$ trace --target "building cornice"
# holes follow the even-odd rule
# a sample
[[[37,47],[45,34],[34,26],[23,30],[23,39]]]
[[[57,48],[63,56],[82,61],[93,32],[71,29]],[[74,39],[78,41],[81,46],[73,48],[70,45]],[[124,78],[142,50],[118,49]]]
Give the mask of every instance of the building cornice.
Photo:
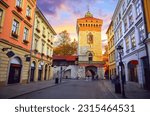
[[[39,14],[42,19],[43,21],[44,19],[44,21],[52,32],[53,32],[54,35],[58,35],[57,34],[54,30],[50,24],[41,11],[37,6],[35,12]]]
[[[30,51],[18,45],[11,43],[8,41],[2,38],[0,38],[0,42],[2,42],[3,43],[11,46],[22,50],[27,52],[31,52]]]
[[[14,10],[12,10],[12,13],[16,16],[21,20],[24,20],[24,18]]]

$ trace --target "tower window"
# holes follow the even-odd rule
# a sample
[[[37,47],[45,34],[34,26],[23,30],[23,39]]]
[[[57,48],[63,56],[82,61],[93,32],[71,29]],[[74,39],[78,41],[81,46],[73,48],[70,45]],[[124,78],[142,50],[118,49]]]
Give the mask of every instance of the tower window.
[[[89,62],[93,61],[93,54],[90,52],[88,56],[88,60]]]

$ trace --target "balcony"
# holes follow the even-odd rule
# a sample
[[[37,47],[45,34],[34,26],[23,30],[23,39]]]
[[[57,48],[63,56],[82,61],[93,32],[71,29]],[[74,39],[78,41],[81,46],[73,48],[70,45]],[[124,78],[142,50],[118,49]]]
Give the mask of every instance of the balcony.
[[[18,36],[17,32],[13,32],[13,30],[11,34],[14,38],[18,38]]]
[[[29,41],[25,39],[25,40],[22,41],[26,44],[30,43],[29,42]]]
[[[38,52],[38,50],[36,49],[34,49],[34,53],[37,54]]]
[[[29,20],[31,20],[31,16],[26,15],[28,16],[26,16],[27,20],[31,21]]]
[[[47,36],[44,34],[41,35],[45,38]]]
[[[50,42],[51,42],[49,38],[47,41]]]
[[[43,53],[41,53],[41,57],[45,56],[45,54]]]
[[[22,7],[17,5],[16,8],[18,12],[21,12],[22,11]]]
[[[36,30],[39,34],[40,33],[40,29],[38,28],[36,28]]]
[[[47,59],[50,58],[49,54],[48,56],[47,54]]]

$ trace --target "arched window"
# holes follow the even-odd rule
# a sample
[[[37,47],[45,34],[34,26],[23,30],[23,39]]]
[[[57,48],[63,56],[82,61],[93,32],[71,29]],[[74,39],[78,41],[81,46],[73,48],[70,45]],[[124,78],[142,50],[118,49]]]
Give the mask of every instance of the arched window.
[[[87,36],[87,43],[89,44],[93,44],[93,34],[90,32]]]
[[[89,62],[93,61],[93,54],[90,52],[88,56],[88,58]]]

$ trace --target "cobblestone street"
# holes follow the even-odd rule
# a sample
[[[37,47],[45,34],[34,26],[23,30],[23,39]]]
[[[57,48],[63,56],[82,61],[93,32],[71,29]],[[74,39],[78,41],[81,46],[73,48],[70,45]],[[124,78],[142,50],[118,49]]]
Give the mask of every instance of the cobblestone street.
[[[29,99],[114,99],[115,97],[104,85],[102,81],[95,81],[77,80],[73,80],[69,81],[65,82],[67,83],[59,84],[61,85],[51,87],[34,92],[20,96],[16,97],[18,100],[18,98]]]

